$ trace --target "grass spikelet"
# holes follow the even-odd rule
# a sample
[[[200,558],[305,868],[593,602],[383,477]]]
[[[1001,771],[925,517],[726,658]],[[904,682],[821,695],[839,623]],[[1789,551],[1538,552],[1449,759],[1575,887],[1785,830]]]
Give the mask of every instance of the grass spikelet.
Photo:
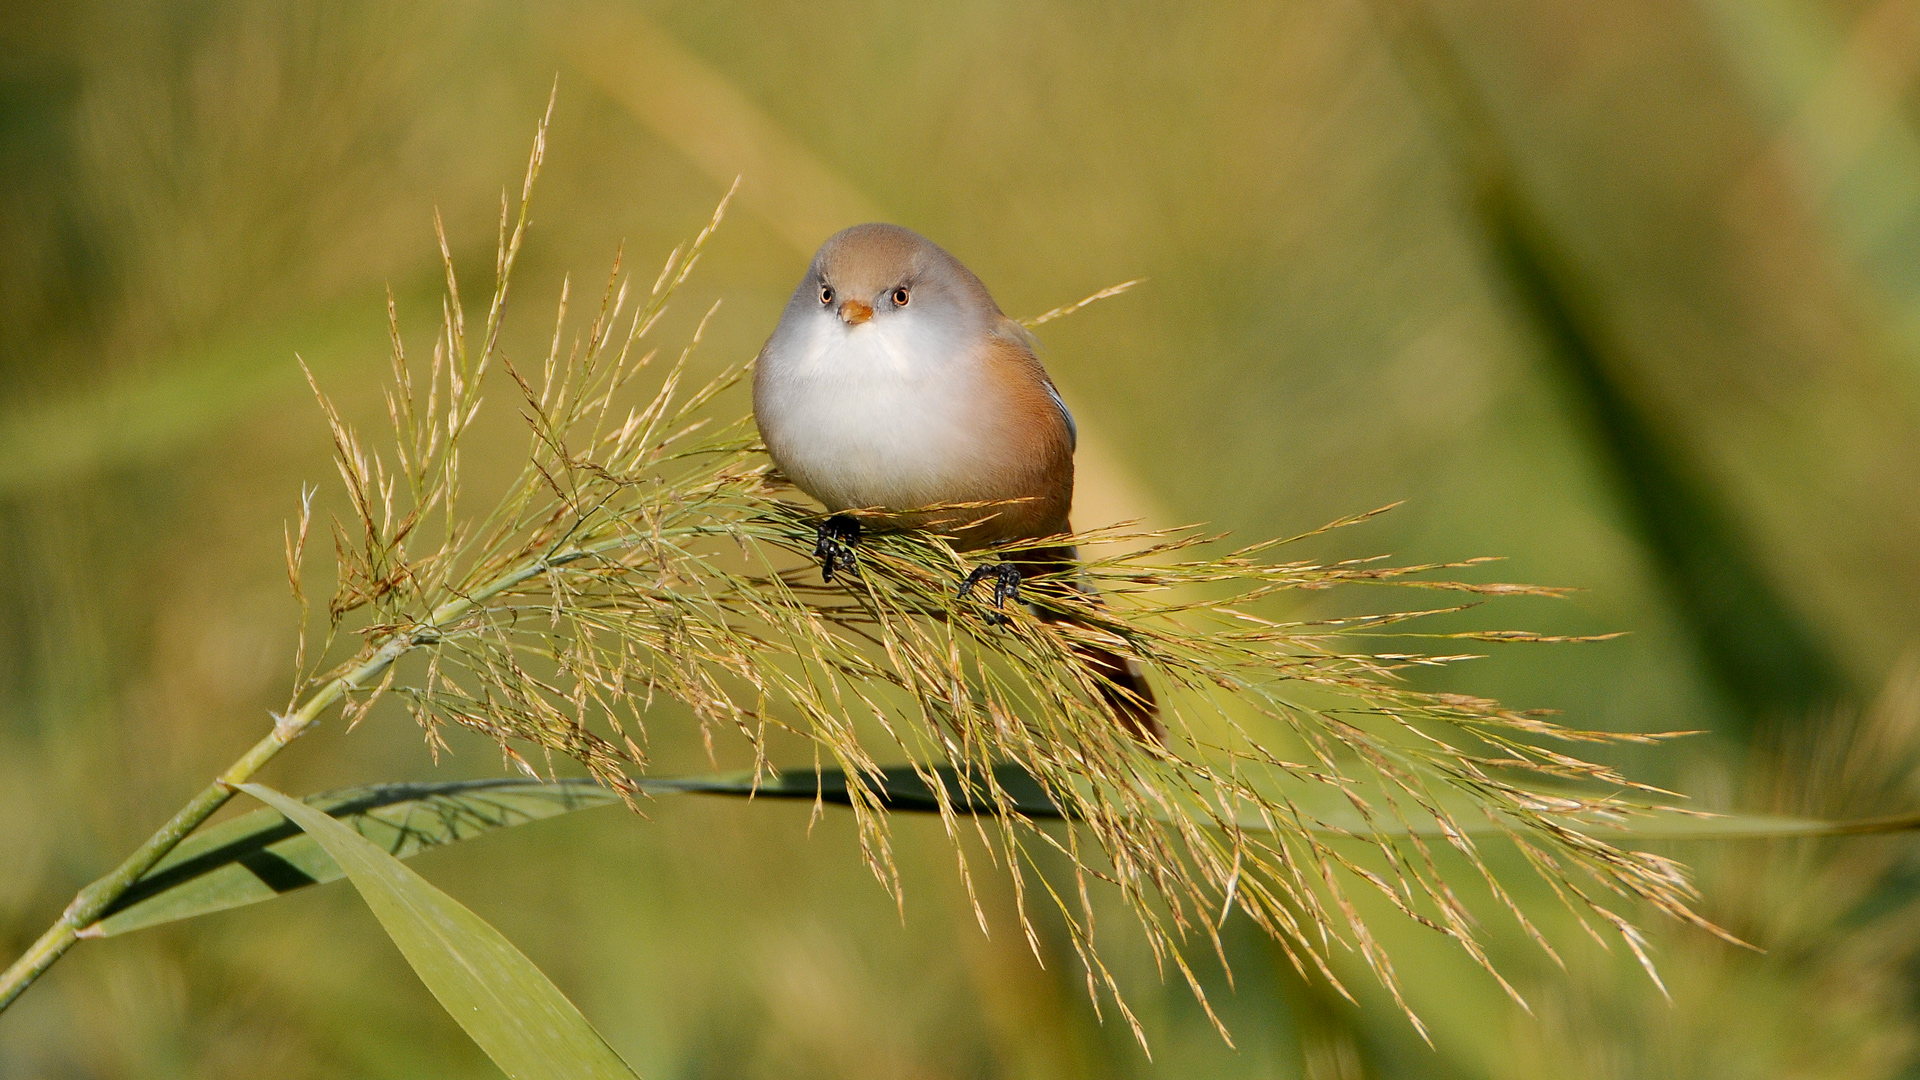
[[[1299,621],[1287,596],[1344,586],[1397,587],[1482,597],[1560,595],[1564,590],[1448,578],[1480,564],[1284,561],[1285,539],[1237,547],[1195,528],[1147,533],[1122,527],[1024,543],[978,557],[1075,542],[1092,555],[1080,571],[1106,602],[1052,580],[1034,582],[1032,600],[1073,614],[1063,622],[1016,610],[1004,626],[954,591],[968,564],[940,537],[917,532],[869,536],[853,580],[824,587],[810,557],[816,517],[775,474],[748,418],[726,412],[747,364],[695,385],[688,374],[695,338],[665,362],[649,339],[725,211],[664,265],[650,290],[633,289],[619,260],[583,331],[571,322],[571,285],[564,289],[547,356],[531,365],[498,354],[507,293],[545,143],[543,123],[517,209],[503,200],[494,290],[479,341],[471,341],[449,255],[442,327],[425,364],[405,351],[394,320],[390,447],[376,449],[321,396],[352,518],[333,527],[340,572],[331,621],[356,620],[360,652],[307,686],[368,668],[369,658],[419,655],[348,697],[355,721],[383,694],[402,698],[436,747],[447,723],[492,737],[511,766],[537,774],[562,754],[632,801],[651,708],[666,697],[686,704],[709,741],[730,728],[753,749],[758,773],[769,774],[768,731],[794,731],[849,776],[865,859],[897,893],[886,811],[874,785],[882,758],[956,767],[998,810],[966,822],[928,772],[950,837],[974,828],[1013,882],[1023,924],[1035,896],[1059,906],[1091,988],[1140,1033],[1094,940],[1095,882],[1116,891],[1136,915],[1157,960],[1205,999],[1190,954],[1221,950],[1217,929],[1238,908],[1274,938],[1297,969],[1337,980],[1333,953],[1356,952],[1411,1017],[1396,973],[1355,899],[1366,893],[1457,943],[1491,973],[1459,876],[1557,957],[1460,820],[1490,819],[1596,938],[1618,938],[1644,959],[1640,932],[1615,905],[1634,900],[1698,926],[1691,888],[1675,863],[1610,846],[1576,827],[1639,814],[1641,784],[1550,745],[1666,738],[1584,732],[1485,699],[1413,689],[1404,673],[1462,657],[1373,647],[1403,625],[1458,606]],[[457,514],[460,451],[491,369],[505,374],[530,433],[526,467],[482,517]],[[1163,692],[1170,745],[1145,746],[1126,735],[1072,650],[1081,638],[1143,663]],[[1073,827],[1045,830],[1021,815],[993,777],[997,763],[1016,762],[1043,783]],[[1567,641],[1515,630],[1426,635],[1449,642]],[[1071,888],[1043,868],[1051,848],[1073,868]]]

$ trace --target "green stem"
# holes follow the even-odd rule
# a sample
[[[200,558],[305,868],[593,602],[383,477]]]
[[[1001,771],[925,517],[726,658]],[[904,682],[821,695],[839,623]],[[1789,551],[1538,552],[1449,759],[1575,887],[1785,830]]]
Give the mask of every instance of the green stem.
[[[399,658],[415,648],[439,640],[440,632],[502,593],[554,568],[617,545],[619,540],[605,540],[551,557],[527,560],[478,589],[435,608],[423,622],[388,639],[365,660],[316,690],[293,712],[276,718],[275,728],[196,795],[116,869],[81,890],[57,921],[0,976],[0,1013],[83,936],[110,906],[230,798],[236,786],[246,782],[284,747],[311,729],[323,713],[348,693],[383,675]]]

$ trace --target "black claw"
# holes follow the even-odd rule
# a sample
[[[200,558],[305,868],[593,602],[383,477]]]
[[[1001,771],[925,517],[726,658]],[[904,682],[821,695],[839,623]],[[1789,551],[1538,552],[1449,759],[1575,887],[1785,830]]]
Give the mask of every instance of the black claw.
[[[958,594],[961,598],[966,598],[977,584],[989,578],[994,580],[990,597],[993,610],[985,618],[990,625],[1006,625],[1009,621],[1003,610],[1007,602],[1019,603],[1022,574],[1016,564],[1003,563],[977,565],[961,584]]]
[[[857,520],[847,515],[833,515],[818,526],[814,556],[821,561],[823,581],[831,585],[837,570],[848,577],[857,576],[857,563],[852,545],[860,539],[861,528]]]

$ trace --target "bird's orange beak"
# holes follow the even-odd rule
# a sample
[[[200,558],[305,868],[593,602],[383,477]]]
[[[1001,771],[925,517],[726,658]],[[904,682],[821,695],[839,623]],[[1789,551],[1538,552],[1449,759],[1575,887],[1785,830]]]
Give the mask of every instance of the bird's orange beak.
[[[843,321],[849,325],[857,326],[871,319],[873,315],[873,309],[866,303],[851,299],[843,302],[839,308],[839,314]]]

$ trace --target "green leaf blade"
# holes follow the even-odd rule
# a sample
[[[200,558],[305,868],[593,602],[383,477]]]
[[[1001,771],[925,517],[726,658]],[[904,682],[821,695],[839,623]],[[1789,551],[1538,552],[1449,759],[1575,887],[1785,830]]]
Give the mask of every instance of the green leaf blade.
[[[342,871],[324,849],[277,810],[263,808],[192,835],[128,891],[84,936],[109,937],[160,924],[273,899],[295,889],[339,879]],[[340,820],[393,856],[404,859],[426,848],[472,839],[489,832],[585,808],[619,802],[617,795],[587,780],[549,782],[520,779],[494,779],[428,783],[383,784],[342,789],[309,797],[304,802]]]
[[[248,784],[240,787],[301,827],[344,871],[423,982],[465,1031],[512,1080],[564,1080],[605,1078],[635,1080],[637,1076],[548,978],[498,931],[350,826],[322,810],[260,785]]]
[[[342,872],[325,850],[276,810],[266,807],[194,834],[151,871],[81,936],[105,937],[271,899],[297,889],[338,879]],[[619,801],[618,796],[588,780],[491,779],[353,787],[310,796],[304,802],[341,820],[396,858],[406,858],[427,848],[476,838],[492,831]],[[1803,838],[1920,830],[1920,818],[1909,816],[1845,822],[1751,814],[1696,815],[1676,811],[1617,821],[1570,821],[1569,827],[1614,841],[1641,842]],[[637,781],[642,792],[652,795],[686,793],[845,805],[850,801],[846,774],[836,769],[793,771],[757,779],[748,772]],[[1310,813],[1304,827],[1319,835],[1444,836],[1436,821],[1364,820],[1349,807],[1339,804]],[[895,812],[926,813],[939,808],[933,790],[912,767],[888,766],[869,780],[882,805]],[[1002,764],[992,770],[1011,810],[1033,821],[1057,820],[1063,815],[1039,781],[1017,766]],[[996,808],[977,778],[940,765],[933,771],[947,790],[948,803],[960,813],[992,813]],[[1468,835],[1502,836],[1509,827],[1463,811],[1454,815],[1455,828]],[[1267,829],[1266,822],[1250,817],[1239,825],[1255,832]]]

